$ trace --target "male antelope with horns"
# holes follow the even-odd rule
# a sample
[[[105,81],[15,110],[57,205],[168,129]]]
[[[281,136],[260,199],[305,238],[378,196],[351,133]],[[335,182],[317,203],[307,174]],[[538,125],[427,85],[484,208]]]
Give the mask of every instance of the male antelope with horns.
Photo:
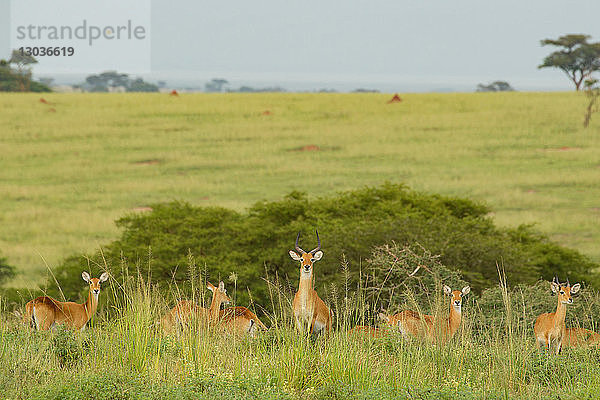
[[[47,296],[42,296],[28,302],[25,306],[24,324],[32,327],[38,330],[48,330],[59,324],[63,324],[72,329],[79,330],[83,330],[96,311],[98,303],[98,299],[100,291],[100,284],[106,281],[109,277],[108,273],[104,272],[99,278],[91,278],[87,272],[83,272],[82,277],[89,285],[89,290],[87,302],[82,304],[71,302],[61,302]]]
[[[321,259],[323,255],[319,238],[318,231],[316,231],[318,246],[311,251],[307,252],[300,248],[299,243],[300,231],[297,236],[295,247],[296,252],[291,250],[289,252],[292,259],[300,262],[300,273],[299,288],[293,300],[293,306],[296,328],[301,332],[319,333],[324,330],[329,333],[331,326],[331,315],[329,309],[314,289],[313,263]]]

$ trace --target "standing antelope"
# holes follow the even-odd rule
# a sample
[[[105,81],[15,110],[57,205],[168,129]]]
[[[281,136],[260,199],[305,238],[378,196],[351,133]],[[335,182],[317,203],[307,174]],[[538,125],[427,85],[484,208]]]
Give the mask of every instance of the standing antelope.
[[[100,284],[106,281],[109,277],[108,273],[104,273],[98,278],[91,278],[87,272],[83,272],[82,275],[83,280],[89,283],[89,292],[87,302],[83,304],[71,302],[61,302],[46,296],[42,296],[28,302],[25,306],[24,323],[38,330],[48,330],[59,324],[63,324],[68,327],[77,330],[83,330],[88,322],[96,312],[100,290]]]
[[[319,333],[324,330],[329,333],[331,326],[331,315],[329,309],[313,288],[314,281],[313,272],[313,263],[321,259],[324,253],[320,250],[321,246],[318,231],[316,231],[318,246],[309,252],[306,252],[300,248],[298,244],[300,233],[297,235],[295,247],[296,252],[290,250],[289,253],[292,259],[300,262],[300,273],[299,288],[293,300],[293,307],[296,325],[297,329],[302,333],[309,329],[311,333]]]
[[[556,354],[559,354],[562,346],[562,342],[565,335],[565,328],[566,306],[573,303],[572,294],[576,294],[580,289],[580,283],[570,286],[568,280],[566,284],[560,284],[556,278],[551,283],[552,292],[558,295],[557,308],[555,312],[551,313],[544,313],[537,317],[534,327],[534,334],[540,348],[543,347],[550,351],[552,344],[556,342]]]
[[[378,316],[394,327],[398,327],[403,336],[410,335],[417,337],[426,337],[431,340],[437,341],[444,343],[452,338],[460,326],[461,318],[462,298],[470,293],[470,287],[466,286],[460,291],[456,290],[454,291],[448,286],[444,284],[443,289],[445,295],[451,296],[450,303],[450,309],[449,316],[445,319],[441,320],[441,326],[436,326],[434,316],[422,314],[411,310],[406,310],[391,316],[387,316],[380,313]]]

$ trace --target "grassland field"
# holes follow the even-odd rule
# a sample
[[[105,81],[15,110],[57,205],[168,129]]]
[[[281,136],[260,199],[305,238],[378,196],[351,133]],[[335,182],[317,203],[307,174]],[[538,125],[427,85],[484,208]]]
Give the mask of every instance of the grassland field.
[[[497,223],[504,226],[534,223],[555,241],[577,249],[600,262],[600,116],[595,115],[588,130],[582,128],[585,96],[574,93],[402,94],[402,103],[388,104],[389,94],[183,94],[176,98],[165,94],[43,94],[48,104],[40,102],[40,94],[0,94],[0,251],[19,272],[9,287],[33,287],[42,282],[48,270],[69,255],[88,252],[119,236],[113,221],[126,213],[141,212],[152,203],[180,199],[199,205],[217,205],[242,210],[257,200],[278,198],[295,189],[317,196],[387,181],[405,183],[416,190],[467,197],[489,203]]]

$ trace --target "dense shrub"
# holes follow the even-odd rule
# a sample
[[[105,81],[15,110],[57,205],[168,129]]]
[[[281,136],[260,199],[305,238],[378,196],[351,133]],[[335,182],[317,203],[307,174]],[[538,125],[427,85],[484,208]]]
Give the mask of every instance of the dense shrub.
[[[9,265],[6,259],[7,258],[2,257],[0,252],[0,286],[5,282],[14,277],[15,273],[15,269],[13,266]]]
[[[374,247],[394,242],[400,245],[420,245],[431,254],[440,255],[439,262],[453,271],[459,271],[476,292],[496,285],[498,280],[497,263],[503,264],[509,283],[535,283],[539,278],[550,279],[555,275],[594,284],[597,278],[593,271],[599,266],[576,251],[559,246],[526,226],[510,229],[497,228],[488,214],[489,210],[486,206],[464,199],[419,193],[401,185],[387,184],[341,193],[335,196],[310,199],[303,193],[292,192],[280,201],[258,202],[245,213],[214,207],[198,207],[182,202],[152,205],[153,211],[146,214],[129,214],[116,222],[123,230],[121,237],[98,252],[87,257],[75,256],[68,258],[56,269],[56,276],[67,297],[72,299],[85,288],[80,279],[81,271],[91,268],[94,276],[106,265],[115,277],[124,274],[150,276],[153,282],[186,284],[189,274],[188,264],[195,270],[204,270],[210,280],[226,279],[231,276],[236,282],[238,303],[247,303],[249,289],[258,304],[268,305],[268,289],[262,277],[289,279],[291,287],[297,285],[298,265],[288,256],[288,250],[293,249],[297,232],[302,231],[300,246],[306,250],[316,247],[315,228],[319,228],[324,258],[315,265],[317,288],[320,292],[331,283],[339,283],[342,278],[339,269],[342,254],[348,258],[351,283],[356,283],[363,260],[369,258]],[[228,285],[232,290],[235,285],[230,281]]]

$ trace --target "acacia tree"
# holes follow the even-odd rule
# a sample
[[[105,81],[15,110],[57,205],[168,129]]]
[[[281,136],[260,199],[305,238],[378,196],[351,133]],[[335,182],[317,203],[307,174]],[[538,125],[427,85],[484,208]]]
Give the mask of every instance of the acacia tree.
[[[556,46],[562,49],[549,54],[538,68],[558,68],[564,72],[575,85],[576,90],[580,90],[582,83],[594,72],[600,70],[600,42],[594,43],[587,43],[591,36],[580,34],[571,34],[562,36],[557,39],[545,39],[541,41],[542,46],[549,45]]]

